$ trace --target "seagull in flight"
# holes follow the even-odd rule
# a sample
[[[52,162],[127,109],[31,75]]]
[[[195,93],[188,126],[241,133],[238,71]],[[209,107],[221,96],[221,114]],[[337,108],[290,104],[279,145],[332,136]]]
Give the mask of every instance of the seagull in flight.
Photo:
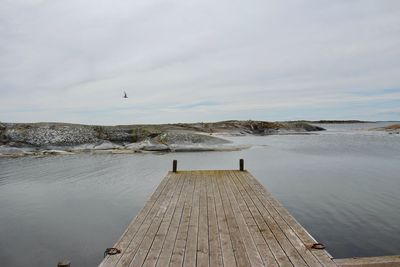
[[[128,98],[127,94],[124,90],[124,94],[123,98]]]

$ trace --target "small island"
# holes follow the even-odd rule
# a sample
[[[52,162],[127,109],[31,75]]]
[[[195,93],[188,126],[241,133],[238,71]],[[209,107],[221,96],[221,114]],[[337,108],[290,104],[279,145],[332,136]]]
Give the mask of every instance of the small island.
[[[306,133],[325,129],[303,122],[285,122],[249,121],[229,120],[231,121],[212,122],[141,125],[128,125],[106,126],[59,123],[0,123],[0,156],[14,156],[60,154],[67,154],[83,152],[108,153],[133,153],[149,151],[169,152],[192,151],[219,151],[236,150],[246,148],[246,146],[237,146],[222,137],[227,136],[262,135],[293,134]]]

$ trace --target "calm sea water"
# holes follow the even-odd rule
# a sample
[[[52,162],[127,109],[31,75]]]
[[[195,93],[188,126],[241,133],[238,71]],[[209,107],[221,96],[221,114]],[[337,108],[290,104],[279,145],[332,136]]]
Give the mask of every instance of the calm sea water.
[[[113,245],[171,167],[172,160],[177,159],[179,169],[237,169],[239,158],[244,158],[246,166],[318,241],[325,244],[329,252],[336,258],[400,254],[400,136],[361,130],[381,125],[353,124],[349,125],[324,125],[329,131],[311,135],[292,135],[257,137],[241,137],[229,138],[238,143],[254,145],[250,149],[232,152],[173,153],[167,154],[101,155],[86,154],[37,158],[0,159],[0,266],[56,266],[58,260],[69,259],[73,266],[95,266],[102,260],[104,249]]]

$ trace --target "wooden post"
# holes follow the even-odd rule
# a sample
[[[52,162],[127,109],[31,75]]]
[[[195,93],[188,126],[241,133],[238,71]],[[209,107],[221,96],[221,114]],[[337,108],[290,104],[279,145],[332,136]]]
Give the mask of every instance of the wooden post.
[[[239,164],[240,162],[239,166],[240,164],[240,171],[244,171],[244,160],[242,159],[240,159]]]
[[[64,261],[59,261],[57,265],[57,267],[70,267],[71,266],[69,261],[63,260]]]
[[[171,171],[176,172],[177,172],[177,160],[173,160],[173,170]]]

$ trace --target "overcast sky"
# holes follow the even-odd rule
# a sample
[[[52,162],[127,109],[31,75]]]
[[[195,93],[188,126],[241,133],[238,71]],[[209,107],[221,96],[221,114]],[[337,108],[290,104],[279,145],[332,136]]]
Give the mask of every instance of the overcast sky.
[[[17,122],[57,121],[96,124],[120,124],[215,121],[229,119],[277,120],[324,119],[400,120],[400,1],[396,0],[275,0],[212,0],[143,1],[79,0],[0,0],[0,122]],[[122,99],[123,91],[127,91],[129,99]]]

